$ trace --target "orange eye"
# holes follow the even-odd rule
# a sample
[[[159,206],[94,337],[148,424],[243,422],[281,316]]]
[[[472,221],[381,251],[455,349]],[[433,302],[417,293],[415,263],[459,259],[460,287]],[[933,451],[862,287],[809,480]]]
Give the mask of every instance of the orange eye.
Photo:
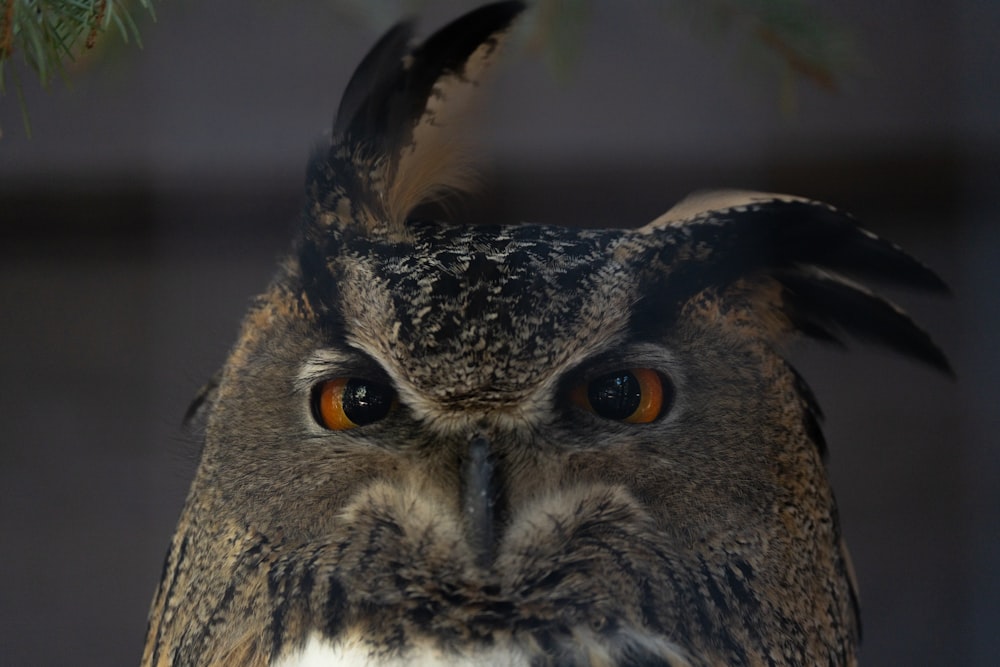
[[[585,409],[607,419],[632,423],[649,423],[660,417],[669,406],[672,389],[663,376],[654,370],[646,368],[633,368],[614,372],[603,376],[575,388],[571,393],[571,400]]]
[[[395,392],[388,385],[357,378],[337,378],[319,384],[314,392],[314,414],[319,424],[328,429],[336,431],[349,429],[373,423],[386,417],[395,404]]]

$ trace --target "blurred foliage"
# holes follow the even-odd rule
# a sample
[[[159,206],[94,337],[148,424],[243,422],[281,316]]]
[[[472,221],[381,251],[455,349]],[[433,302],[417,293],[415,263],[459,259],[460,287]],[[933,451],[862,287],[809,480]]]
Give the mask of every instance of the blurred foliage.
[[[35,73],[43,86],[47,86],[56,75],[66,79],[71,65],[79,60],[83,53],[95,48],[109,30],[115,29],[126,43],[131,38],[142,47],[138,29],[125,3],[114,0],[2,0],[0,19],[0,96],[6,96],[9,88],[13,88],[19,100],[26,130],[31,133],[18,70],[11,66],[13,58],[19,57],[27,69]],[[136,0],[140,5],[152,15],[154,11],[150,0]]]
[[[742,62],[760,64],[777,70],[781,78],[781,105],[787,113],[793,111],[796,103],[795,87],[797,82],[806,81],[832,93],[838,91],[846,79],[860,68],[861,58],[850,32],[808,0],[665,0],[661,3],[667,18],[675,23],[685,25],[708,40],[737,44]]]
[[[857,59],[847,32],[825,16],[810,0],[645,0],[670,23],[680,25],[726,45],[739,42],[748,48],[751,56],[765,54],[780,65],[784,83],[782,102],[787,109],[794,101],[794,83],[801,78],[833,91]],[[57,75],[67,81],[72,68],[110,32],[117,32],[125,42],[141,43],[138,29],[127,5],[136,4],[153,16],[153,0],[2,0],[0,19],[0,98],[12,88],[20,102],[26,130],[31,133],[18,70],[11,63],[18,56],[27,70],[34,73],[44,87]],[[586,44],[586,34],[593,4],[600,0],[535,0],[531,18],[524,22],[527,42],[543,54],[558,75],[565,76]],[[328,10],[355,24],[362,23],[380,30],[404,16],[417,14],[434,0],[325,0]]]

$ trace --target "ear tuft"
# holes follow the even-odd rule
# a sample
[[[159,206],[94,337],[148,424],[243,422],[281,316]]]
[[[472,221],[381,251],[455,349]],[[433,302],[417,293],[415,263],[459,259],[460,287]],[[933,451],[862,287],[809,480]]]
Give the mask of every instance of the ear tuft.
[[[954,373],[946,357],[926,332],[922,329],[899,307],[862,286],[835,275],[805,271],[778,272],[775,277],[783,287],[783,303],[785,314],[801,332],[813,338],[838,340],[830,331],[841,330],[862,339],[877,343],[931,366],[950,376]]]
[[[307,187],[311,202],[307,224],[355,229],[363,233],[406,238],[406,218],[417,207],[454,192],[468,191],[475,182],[465,144],[460,139],[463,116],[470,106],[470,98],[495,59],[515,17],[525,8],[521,2],[500,2],[477,9],[449,24],[413,49],[408,44],[413,28],[406,22],[390,30],[363,60],[349,82],[337,112],[330,145],[317,151],[310,164]]]
[[[708,287],[720,293],[738,284],[738,290],[756,289],[764,295],[758,302],[761,308],[775,309],[786,324],[781,328],[831,343],[839,343],[839,332],[872,341],[952,374],[947,358],[931,339],[903,310],[845,276],[855,276],[921,290],[947,292],[947,286],[935,273],[894,244],[858,226],[852,217],[826,204],[790,196],[752,192],[726,191],[694,194],[639,231],[660,237],[669,260],[663,289],[656,300],[675,309]],[[780,289],[777,299],[770,294],[776,283]],[[766,319],[775,313],[759,314]],[[763,327],[772,333],[776,327]]]

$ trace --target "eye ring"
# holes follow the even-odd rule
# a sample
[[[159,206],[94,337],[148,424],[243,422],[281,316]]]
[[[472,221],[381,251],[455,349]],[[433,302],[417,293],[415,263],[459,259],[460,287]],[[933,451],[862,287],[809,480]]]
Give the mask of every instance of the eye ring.
[[[578,406],[605,419],[634,424],[644,424],[654,422],[667,412],[672,403],[673,393],[672,385],[661,373],[649,368],[628,368],[605,374],[574,387],[570,394],[570,400]]]
[[[385,418],[397,404],[396,393],[391,387],[383,383],[352,377],[338,377],[319,383],[312,392],[312,406],[314,418],[321,427],[333,431],[341,431],[355,428],[377,422]]]

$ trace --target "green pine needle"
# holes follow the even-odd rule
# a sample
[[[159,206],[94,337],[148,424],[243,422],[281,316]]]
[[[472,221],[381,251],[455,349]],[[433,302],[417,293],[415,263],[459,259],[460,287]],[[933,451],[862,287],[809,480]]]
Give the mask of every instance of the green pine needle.
[[[9,89],[13,89],[18,100],[26,132],[30,137],[31,131],[20,75],[11,62],[17,57],[28,70],[34,72],[43,87],[47,87],[56,76],[68,80],[68,67],[86,51],[94,48],[111,26],[115,25],[126,44],[131,38],[142,48],[138,28],[127,5],[138,4],[156,20],[151,0],[136,0],[132,4],[121,0],[4,0],[0,5],[0,96],[5,96]]]

